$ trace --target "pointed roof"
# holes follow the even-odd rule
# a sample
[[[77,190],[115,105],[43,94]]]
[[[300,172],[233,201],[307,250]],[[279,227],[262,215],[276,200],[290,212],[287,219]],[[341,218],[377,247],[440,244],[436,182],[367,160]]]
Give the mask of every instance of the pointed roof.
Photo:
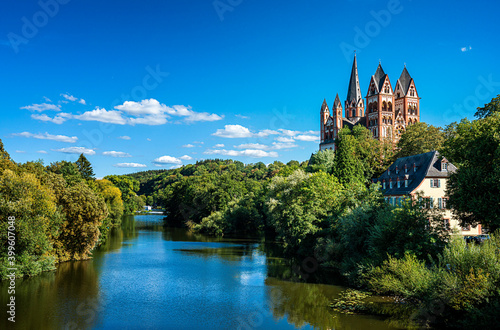
[[[337,92],[336,97],[334,102],[333,109],[343,108],[342,107],[341,102],[339,97]]]
[[[398,81],[401,85],[403,91],[403,95],[407,95],[405,94],[407,93],[412,80],[412,79],[409,73],[406,68],[406,64],[399,79],[398,80]]]
[[[326,99],[324,99],[324,101],[321,107],[321,112],[325,112],[329,111],[328,108],[328,107]]]
[[[355,54],[352,68],[350,80],[348,89],[347,100],[349,102],[355,101],[356,103],[360,98],[362,99],[360,87],[357,67],[357,63],[356,54]]]
[[[385,73],[381,65],[381,63],[380,62],[375,73],[372,77],[376,85],[377,91],[380,92],[385,79],[387,75]]]

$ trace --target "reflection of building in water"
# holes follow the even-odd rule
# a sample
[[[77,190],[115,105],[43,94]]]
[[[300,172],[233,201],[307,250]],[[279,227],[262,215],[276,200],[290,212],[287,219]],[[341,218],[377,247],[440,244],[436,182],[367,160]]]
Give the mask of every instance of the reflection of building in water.
[[[359,83],[356,54],[355,54],[349,83],[347,97],[344,103],[344,109],[337,93],[331,110],[324,99],[320,112],[320,126],[321,130],[320,143],[320,150],[335,149],[334,141],[342,128],[347,127],[351,128],[355,125],[362,125],[369,129],[375,139],[397,142],[406,127],[420,121],[419,97],[416,88],[415,83],[405,66],[393,89],[388,76],[379,64],[375,73],[371,77],[366,97],[366,110]]]

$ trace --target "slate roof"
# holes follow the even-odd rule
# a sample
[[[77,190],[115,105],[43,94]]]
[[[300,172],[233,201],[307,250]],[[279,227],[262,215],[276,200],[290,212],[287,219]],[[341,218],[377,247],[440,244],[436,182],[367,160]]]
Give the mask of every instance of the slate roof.
[[[349,103],[353,101],[357,102],[360,99],[362,99],[357,68],[357,61],[356,56],[355,54],[351,74],[348,90],[347,99],[346,99]]]
[[[326,99],[325,98],[321,108],[321,112],[328,112],[328,107]]]
[[[446,178],[458,169],[452,164],[448,162],[448,171],[441,171],[441,163],[442,159],[437,151],[433,151],[421,154],[397,159],[378,179],[374,179],[374,182],[378,182],[382,183],[385,179],[387,189],[383,190],[384,195],[407,195],[413,192],[421,183],[426,177],[441,178]],[[392,189],[389,188],[389,179],[392,179],[393,185]],[[408,188],[404,186],[405,179],[409,180]],[[400,188],[397,187],[397,179],[398,177],[401,183]],[[414,163],[416,166],[416,171],[414,171]],[[407,167],[407,172],[405,172],[405,164]],[[396,166],[398,168],[398,172],[396,175]]]
[[[386,76],[387,76],[382,68],[380,62],[375,73],[372,77],[373,77],[378,92],[381,92],[382,86],[384,82]]]
[[[340,99],[338,95],[338,92],[337,94],[334,102],[333,109],[342,108],[341,102]]]
[[[411,76],[410,75],[405,66],[399,79],[398,80],[398,81],[401,85],[403,91],[403,95],[406,95],[407,93],[412,80]]]

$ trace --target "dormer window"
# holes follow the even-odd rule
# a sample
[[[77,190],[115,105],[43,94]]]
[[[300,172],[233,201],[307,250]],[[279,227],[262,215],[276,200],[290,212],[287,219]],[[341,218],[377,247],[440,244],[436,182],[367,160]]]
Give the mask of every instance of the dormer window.
[[[443,172],[447,172],[448,170],[448,163],[444,161],[442,162],[441,163],[441,171]]]
[[[398,177],[397,184],[397,188],[400,188],[401,186],[399,178]]]
[[[393,188],[392,180],[390,180],[389,183],[390,190],[391,189]]]
[[[388,175],[392,174],[391,173],[390,167],[388,170]]]
[[[409,172],[408,171],[407,163],[406,165],[405,163],[404,170],[405,168],[405,173]]]
[[[417,167],[415,163],[413,165],[413,171],[416,172],[417,171]]]
[[[410,180],[406,179],[405,180],[405,188],[409,187],[408,186],[408,181]]]
[[[397,175],[399,172],[398,166],[397,165],[395,171]]]
[[[382,186],[384,190],[386,189],[386,185],[385,180],[382,182]]]

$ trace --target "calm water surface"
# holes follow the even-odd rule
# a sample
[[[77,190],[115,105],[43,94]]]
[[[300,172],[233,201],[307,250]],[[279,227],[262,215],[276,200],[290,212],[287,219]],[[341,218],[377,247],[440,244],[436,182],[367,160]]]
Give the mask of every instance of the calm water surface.
[[[70,262],[59,265],[56,272],[43,274],[35,278],[16,281],[16,297],[17,307],[16,328],[6,321],[5,305],[7,300],[6,282],[0,283],[2,307],[1,328],[24,329],[268,329],[394,329],[388,322],[374,316],[348,315],[337,314],[328,309],[328,303],[346,288],[334,285],[294,282],[282,278],[289,278],[295,273],[285,260],[279,257],[268,247],[258,241],[230,239],[215,239],[193,234],[181,229],[166,229],[162,227],[162,216],[156,215],[125,217],[121,228],[114,229],[108,242],[94,253],[94,258],[88,261]],[[315,277],[328,284],[329,275],[316,272]]]

